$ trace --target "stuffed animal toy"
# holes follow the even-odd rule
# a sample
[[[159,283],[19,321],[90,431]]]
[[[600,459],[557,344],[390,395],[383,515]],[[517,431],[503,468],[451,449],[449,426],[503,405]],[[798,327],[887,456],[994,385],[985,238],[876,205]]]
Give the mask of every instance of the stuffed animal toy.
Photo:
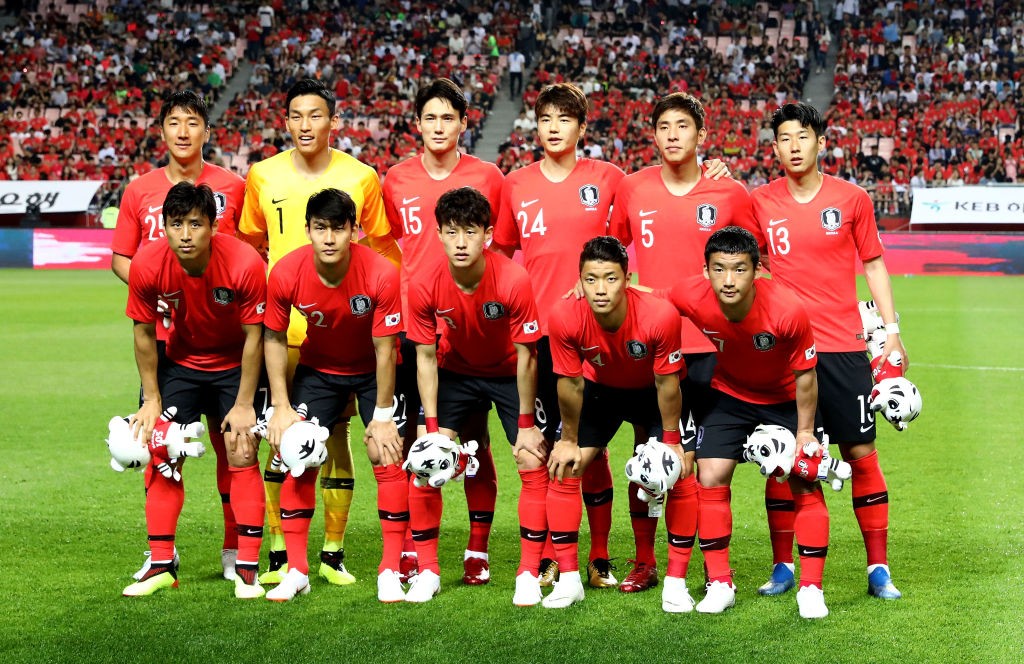
[[[445,435],[438,433],[428,433],[414,441],[402,468],[415,475],[414,484],[418,487],[429,486],[438,489],[451,480],[462,481],[465,476],[474,477],[479,467],[479,462],[475,455],[479,446],[475,440],[459,445]]]

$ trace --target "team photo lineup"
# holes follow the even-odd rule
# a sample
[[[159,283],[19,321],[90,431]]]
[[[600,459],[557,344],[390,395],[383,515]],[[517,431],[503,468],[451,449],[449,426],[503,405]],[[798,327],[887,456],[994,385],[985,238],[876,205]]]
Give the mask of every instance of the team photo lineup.
[[[723,614],[738,600],[729,555],[733,524],[730,487],[737,465],[748,461],[763,477],[767,526],[761,595],[794,594],[800,618],[825,618],[829,515],[822,486],[849,493],[864,545],[866,593],[883,601],[902,598],[888,564],[889,492],[875,442],[880,419],[901,430],[921,413],[921,395],[904,374],[909,367],[872,200],[864,188],[818,169],[826,149],[826,121],[811,104],[787,101],[770,112],[771,146],[781,176],[751,190],[704,148],[710,125],[701,99],[681,91],[658,96],[647,121],[655,155],[635,173],[581,152],[592,108],[583,89],[569,82],[547,83],[531,101],[540,157],[507,173],[464,150],[472,106],[456,80],[419,79],[413,108],[421,149],[378,176],[378,170],[338,148],[346,131],[335,90],[314,77],[293,82],[280,110],[293,146],[253,164],[245,178],[202,157],[211,132],[209,105],[200,92],[182,88],[165,95],[156,118],[169,163],[127,183],[116,222],[111,269],[124,283],[140,387],[138,406],[109,421],[108,447],[114,468],[144,470],[146,541],[124,543],[147,553],[123,595],[138,598],[179,587],[179,555],[175,543],[190,457],[204,456],[203,434],[210,437],[223,512],[222,571],[237,598],[282,601],[356,582],[345,561],[364,554],[344,542],[361,446],[372,467],[382,546],[376,581],[380,603],[428,603],[442,590],[439,546],[445,492],[464,491],[469,521],[461,583],[486,586],[494,573],[514,577],[514,607],[570,608],[591,592],[642,592],[661,587],[661,607],[667,613]],[[497,498],[497,466],[508,464],[508,451],[521,481],[517,493],[520,557],[515,570],[491,564],[488,551]],[[620,580],[608,550],[614,508],[628,512],[635,541],[630,568]],[[624,470],[609,466],[608,444],[627,422],[636,447]],[[325,530],[316,575],[310,569],[309,535],[319,495]],[[862,272],[872,299],[858,302],[857,273]],[[588,521],[587,558],[579,558],[583,513]],[[657,530],[663,517],[668,550],[657,551]]]

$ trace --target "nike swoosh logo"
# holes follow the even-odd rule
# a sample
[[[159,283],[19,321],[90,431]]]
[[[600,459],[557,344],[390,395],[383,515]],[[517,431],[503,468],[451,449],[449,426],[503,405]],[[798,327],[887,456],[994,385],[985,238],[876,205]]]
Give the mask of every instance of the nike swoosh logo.
[[[872,428],[873,425],[869,425],[867,426],[862,426],[860,427],[860,431],[861,433],[865,433],[869,432]]]
[[[158,205],[160,206],[149,206],[148,211],[149,209],[149,213],[153,213],[160,212],[162,209],[162,205]]]
[[[272,201],[271,201],[273,205],[276,205],[288,199],[285,196],[284,198],[278,199],[273,199],[272,197]]]
[[[421,197],[419,196],[414,196],[416,197],[408,198],[403,198],[403,205],[406,205],[415,201],[419,199]]]
[[[582,348],[580,349],[584,352],[586,352],[597,349],[601,346],[594,346],[590,347]]]
[[[784,218],[780,219],[770,219],[768,223],[769,226],[774,226],[781,223],[788,221],[788,218]]]
[[[444,314],[453,311],[456,307],[452,307],[444,310],[435,310],[435,313],[438,315]]]
[[[246,528],[245,535],[250,536],[262,535],[262,529],[254,528]]]
[[[401,515],[392,514],[388,513],[386,517],[387,520],[403,520],[403,516]]]
[[[539,201],[539,199],[534,199],[530,201],[525,201],[521,202],[521,208],[525,209],[526,208],[530,206]]]
[[[811,556],[818,554],[819,554],[825,551],[825,549],[815,549],[811,550],[804,550],[804,555]]]
[[[552,539],[553,542],[567,540],[569,536],[567,535],[552,535],[551,539]]]
[[[168,293],[162,293],[162,297],[172,297],[181,293],[183,291],[179,290],[176,290],[176,291]]]
[[[689,542],[688,538],[676,537],[669,537],[669,545],[677,547],[681,547]]]
[[[683,446],[685,446],[689,444],[693,441],[694,441],[696,437],[695,435],[693,435],[683,438],[681,442]]]
[[[544,534],[528,533],[525,538],[532,541],[540,541],[544,539]]]
[[[702,328],[702,332],[709,335],[712,334],[720,334],[720,332],[718,331],[712,331]]]
[[[609,501],[611,499],[610,496],[604,495],[594,498],[589,505],[593,506],[597,506]]]
[[[637,214],[641,217],[650,216],[658,212],[658,210],[644,211],[646,210],[640,210]]]
[[[314,306],[316,306],[316,302],[311,304],[307,304],[303,305],[304,304],[298,304],[297,307],[301,310],[305,310],[310,308]]]
[[[865,503],[869,503],[868,504],[876,502],[883,499],[882,498],[885,496],[873,496],[875,497],[870,497],[865,499]]]

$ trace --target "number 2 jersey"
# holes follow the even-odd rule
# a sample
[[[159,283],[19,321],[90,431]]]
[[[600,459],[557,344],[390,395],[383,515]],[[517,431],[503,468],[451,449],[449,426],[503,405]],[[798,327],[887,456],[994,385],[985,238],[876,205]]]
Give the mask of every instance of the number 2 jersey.
[[[881,256],[883,252],[870,197],[863,188],[830,175],[825,175],[821,188],[812,200],[806,203],[798,203],[789,191],[786,178],[779,178],[751,193],[754,213],[761,236],[757,239],[770,253],[769,269],[774,279],[787,286],[801,298],[808,310],[815,312],[812,321],[818,352],[852,352],[865,350],[856,286],[857,264]]]

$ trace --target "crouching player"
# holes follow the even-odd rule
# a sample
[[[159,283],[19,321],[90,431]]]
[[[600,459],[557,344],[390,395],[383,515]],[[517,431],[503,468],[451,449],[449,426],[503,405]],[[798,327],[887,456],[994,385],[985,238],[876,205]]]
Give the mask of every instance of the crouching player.
[[[222,422],[231,477],[229,500],[238,528],[238,554],[235,566],[235,596],[250,599],[264,595],[256,576],[263,531],[265,500],[257,459],[258,439],[250,431],[257,419],[254,404],[262,361],[262,325],[266,291],[263,261],[254,249],[233,237],[216,233],[216,201],[208,185],[194,185],[186,181],[172,186],[163,202],[164,241],[151,242],[138,252],[130,270],[127,315],[134,320],[135,355],[142,384],[143,404],[132,420],[133,433],[148,441],[162,410],[175,405],[179,422],[195,422],[202,414]],[[175,531],[184,500],[183,484],[147,468],[146,517],[152,564],[142,578],[124,589],[124,596],[147,595],[178,584],[173,563]],[[158,363],[156,332],[158,299],[168,303],[171,325],[166,347],[167,361]]]
[[[546,535],[545,503],[548,484],[545,438],[535,424],[536,370],[536,343],[541,333],[529,278],[524,269],[505,257],[485,249],[492,236],[492,211],[487,198],[470,186],[448,191],[438,199],[435,211],[439,235],[447,257],[447,265],[410,283],[407,337],[416,344],[417,376],[426,432],[440,432],[453,439],[468,417],[493,402],[514,453],[522,482],[519,503],[519,513],[522,553],[513,601],[517,605],[534,605],[542,601],[537,572]],[[440,489],[410,485],[411,528],[418,556],[419,574],[413,579],[405,601],[426,603],[439,592],[438,536],[443,506]],[[439,340],[436,336],[438,317],[443,323]]]
[[[698,431],[695,453],[698,471],[698,518],[699,544],[705,558],[708,578],[707,595],[695,608],[699,613],[720,613],[735,604],[735,590],[728,556],[732,525],[730,484],[746,438],[759,423],[779,425],[796,432],[797,449],[814,440],[814,423],[817,399],[816,354],[809,316],[795,295],[772,280],[756,280],[760,267],[757,241],[748,230],[728,226],[712,234],[705,247],[705,276],[684,280],[671,289],[669,297],[681,314],[692,320],[717,347],[717,361],[711,384],[714,391],[710,409]],[[788,478],[795,502],[795,531],[800,559],[800,576],[797,600],[801,617],[820,618],[828,614],[822,591],[822,577],[828,545],[829,516],[820,486],[793,475]]]
[[[550,475],[547,498],[547,520],[561,575],[542,606],[562,609],[585,598],[578,565],[578,536],[582,515],[580,479],[590,462],[599,457],[624,421],[631,422],[643,438],[659,436],[679,454],[683,468],[681,478],[668,493],[666,505],[670,547],[669,567],[663,592],[663,608],[673,612],[692,611],[693,603],[685,587],[685,575],[696,533],[696,487],[691,472],[694,454],[682,451],[679,427],[682,402],[679,373],[685,370],[680,349],[680,318],[674,308],[653,295],[629,288],[628,258],[625,247],[614,237],[602,236],[587,241],[580,257],[580,279],[586,300],[570,299],[557,304],[549,323],[552,357],[562,418],[562,437],[554,446],[548,464]]]
[[[383,550],[378,579],[378,598],[384,602],[403,601],[404,595],[398,574],[402,544],[409,517],[405,471],[401,470],[402,446],[399,428],[393,419],[398,332],[402,329],[398,271],[394,265],[369,248],[354,244],[356,206],[349,195],[336,189],[325,189],[311,196],[306,207],[306,232],[311,244],[292,251],[276,263],[269,276],[265,339],[265,356],[274,412],[268,427],[268,441],[278,451],[283,432],[300,418],[291,404],[306,403],[309,418],[316,417],[329,431],[339,422],[352,394],[356,395],[366,431],[365,443],[378,485],[378,508],[383,534]],[[308,469],[298,477],[287,474],[281,492],[280,513],[289,570],[279,585],[266,594],[269,600],[286,601],[309,591],[307,541],[316,501],[317,469]],[[287,333],[292,306],[308,320],[289,396]]]

